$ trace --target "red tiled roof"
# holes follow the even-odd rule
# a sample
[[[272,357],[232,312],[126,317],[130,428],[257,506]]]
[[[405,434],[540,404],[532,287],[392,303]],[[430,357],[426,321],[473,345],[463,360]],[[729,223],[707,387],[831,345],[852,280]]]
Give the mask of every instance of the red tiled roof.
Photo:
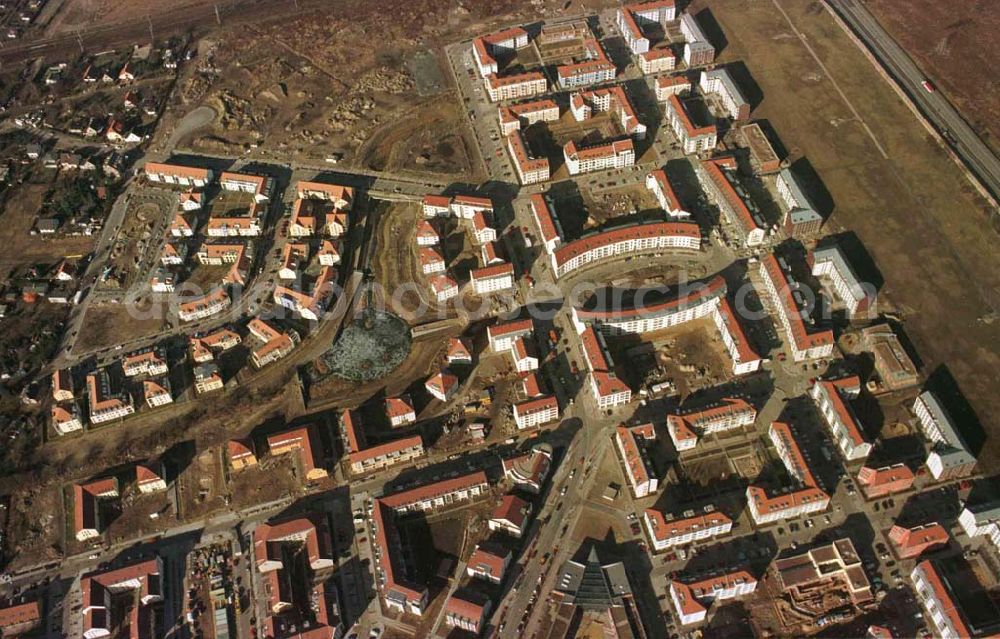
[[[598,248],[624,241],[666,236],[682,236],[695,238],[700,238],[701,234],[697,224],[685,222],[660,222],[662,223],[642,224],[622,227],[599,233],[567,243],[560,247],[554,252],[556,264],[561,266],[577,256]]]
[[[29,602],[9,606],[0,609],[0,630],[12,627],[36,622],[41,619],[41,609],[40,602],[36,600]]]
[[[689,138],[693,138],[705,135],[716,134],[716,129],[715,125],[709,125],[702,127],[697,127],[692,123],[688,114],[682,103],[676,94],[671,94],[667,99],[668,106],[676,113]]]
[[[417,447],[423,447],[421,436],[417,435],[402,438],[353,452],[349,454],[349,460],[352,464],[406,450]]]
[[[964,621],[960,612],[950,593],[939,576],[933,563],[928,560],[924,560],[917,565],[933,592],[938,602],[938,610],[946,616],[959,637],[971,637],[972,633]]]
[[[530,506],[526,501],[515,495],[509,494],[503,496],[500,502],[494,509],[491,515],[491,519],[506,521],[519,529],[523,528],[530,514]]]
[[[485,472],[477,471],[472,473],[420,486],[404,491],[380,497],[379,502],[390,508],[395,509],[414,504],[424,500],[467,489],[479,485],[484,485],[488,484]]]
[[[144,166],[144,170],[147,174],[154,173],[181,176],[196,179],[208,179],[208,169],[171,164],[163,163],[147,162]]]
[[[534,217],[539,226],[543,241],[551,241],[559,238],[551,210],[543,195],[537,193],[531,195],[530,201]]]
[[[653,317],[676,309],[695,306],[705,300],[726,295],[726,284],[723,276],[716,276],[704,284],[689,287],[691,292],[686,296],[654,304],[627,309],[601,310],[591,310],[577,309],[577,315],[582,319],[607,320],[631,318],[636,317]]]
[[[481,280],[506,276],[513,275],[514,269],[512,264],[506,262],[477,269],[471,271],[470,276],[471,280]]]
[[[825,330],[812,333],[808,333],[800,311],[794,299],[786,277],[776,258],[773,254],[767,254],[761,258],[761,263],[774,284],[780,298],[781,310],[786,316],[792,329],[792,336],[799,350],[805,350],[809,348],[834,343],[834,338],[831,330]]]
[[[685,535],[697,530],[701,530],[732,523],[731,519],[723,513],[715,511],[686,518],[667,521],[660,511],[648,508],[645,512],[653,524],[653,533],[657,540],[664,540]]]

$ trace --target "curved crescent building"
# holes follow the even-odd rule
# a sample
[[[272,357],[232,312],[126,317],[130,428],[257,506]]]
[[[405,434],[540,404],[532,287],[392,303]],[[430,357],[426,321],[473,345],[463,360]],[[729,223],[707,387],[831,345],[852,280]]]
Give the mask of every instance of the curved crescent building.
[[[760,366],[761,358],[751,345],[731,306],[726,298],[727,286],[722,276],[717,276],[692,288],[689,294],[672,299],[636,308],[623,309],[619,308],[595,310],[573,308],[571,314],[578,331],[589,325],[607,335],[640,334],[666,329],[707,316],[711,317],[733,362],[732,369],[734,374],[741,375],[756,371]]]
[[[642,224],[612,229],[582,238],[562,245],[550,254],[551,263],[556,279],[593,262],[617,257],[644,254],[667,249],[678,249],[699,250],[701,245],[701,233],[696,223],[670,222]]]

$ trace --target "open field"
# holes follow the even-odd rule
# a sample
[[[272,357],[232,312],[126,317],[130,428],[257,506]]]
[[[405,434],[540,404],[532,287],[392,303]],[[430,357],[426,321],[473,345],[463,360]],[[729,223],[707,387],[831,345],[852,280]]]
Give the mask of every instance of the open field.
[[[995,152],[1000,151],[1000,84],[990,80],[1000,63],[1000,43],[995,35],[1000,31],[1000,12],[989,2],[942,3],[929,0],[870,0],[868,7],[886,29],[907,51],[938,87],[943,90],[969,123]]]
[[[993,321],[1000,303],[1000,260],[994,248],[996,233],[990,226],[988,209],[960,172],[818,3],[781,3],[791,18],[888,156],[884,157],[831,82],[774,6],[726,0],[712,4],[711,10],[729,41],[721,53],[722,61],[743,59],[757,87],[748,87],[747,94],[763,98],[754,115],[768,119],[795,161],[805,156],[830,196],[815,199],[833,201],[828,233],[849,229],[868,250],[881,273],[861,276],[885,278],[883,292],[900,311],[928,374],[945,365],[989,434],[1000,432],[999,400],[988,377],[980,373],[1000,365],[1000,355],[988,345],[1000,343],[1000,327]],[[1000,439],[988,440],[983,460],[989,463],[1000,453]],[[699,0],[692,8],[696,12],[707,4]]]
[[[75,347],[83,351],[108,347],[129,342],[159,332],[165,328],[164,315],[159,318],[144,319],[135,317],[130,313],[128,304],[120,304],[98,305],[88,306]],[[144,312],[150,310],[152,302],[137,305],[139,310]]]
[[[9,196],[0,215],[0,242],[5,247],[0,258],[0,276],[5,276],[15,266],[39,263],[51,264],[68,255],[79,255],[88,253],[93,247],[97,236],[60,236],[53,238],[43,238],[29,234],[34,225],[36,215],[41,211],[45,196],[50,188],[48,183],[26,183],[16,188]]]

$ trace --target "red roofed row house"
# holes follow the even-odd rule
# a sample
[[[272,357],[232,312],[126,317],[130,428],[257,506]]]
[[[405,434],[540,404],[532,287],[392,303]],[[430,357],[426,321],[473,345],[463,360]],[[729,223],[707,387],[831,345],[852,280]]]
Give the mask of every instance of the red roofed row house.
[[[488,488],[485,472],[478,472],[422,486],[377,498],[372,511],[372,523],[375,529],[373,540],[375,548],[377,579],[384,604],[389,608],[422,616],[428,601],[428,592],[426,586],[414,583],[407,575],[411,572],[406,565],[400,538],[395,525],[395,518],[411,512],[423,512],[468,501],[485,494]]]
[[[625,469],[631,487],[636,498],[644,497],[657,491],[658,487],[658,478],[650,457],[646,449],[657,438],[652,424],[647,423],[642,425],[628,426],[621,425],[616,428],[615,441],[616,447]]]
[[[340,426],[351,472],[355,474],[360,474],[382,469],[397,464],[411,461],[424,455],[425,451],[420,435],[411,436],[367,447],[359,418],[350,411],[346,410],[341,413]]]
[[[667,416],[668,431],[677,451],[691,450],[695,447],[699,438],[712,433],[730,430],[752,425],[756,419],[757,413],[755,408],[741,398],[725,398],[717,405],[690,412],[671,414]]]
[[[620,257],[631,257],[670,249],[699,250],[701,245],[701,234],[697,224],[678,222],[659,222],[661,223],[640,224],[607,230],[561,245],[549,254],[553,272],[557,279],[593,262]]]
[[[470,281],[476,294],[485,295],[514,289],[514,269],[512,264],[505,262],[484,267],[470,271]]]
[[[797,291],[797,284],[787,276],[785,270],[773,254],[762,256],[760,263],[761,278],[770,297],[771,303],[786,334],[786,339],[794,361],[799,362],[810,359],[829,357],[833,353],[834,339],[832,331],[826,330],[812,332],[808,330],[798,303],[795,298],[793,291]]]
[[[667,517],[659,511],[648,509],[644,512],[643,518],[654,550],[661,551],[676,546],[680,546],[730,533],[732,526],[732,520],[723,513],[707,509],[709,511],[695,516],[693,511],[686,512],[683,518],[676,519],[672,516]]]
[[[162,559],[157,557],[147,561],[113,570],[86,574],[81,578],[80,587],[82,598],[82,637],[93,639],[112,636],[112,632],[119,636],[118,631],[127,627],[129,639],[154,639],[156,629],[160,627],[155,618],[153,604],[163,601]]]
[[[627,404],[631,401],[631,390],[624,382],[619,379],[613,369],[614,363],[607,349],[603,336],[590,326],[586,326],[580,334],[587,372],[587,385],[600,409],[607,409]]]
[[[705,620],[708,608],[714,603],[736,598],[752,593],[756,590],[757,580],[746,570],[738,570],[733,572],[698,580],[693,582],[684,582],[672,579],[670,586],[670,598],[681,625],[691,625]]]
[[[829,506],[830,496],[819,488],[811,472],[808,467],[789,426],[781,422],[773,422],[769,430],[769,436],[787,470],[798,482],[799,486],[777,492],[771,492],[760,486],[752,485],[747,488],[746,496],[751,515],[755,523],[759,525],[824,510]]]
[[[559,405],[557,398],[553,394],[539,397],[535,397],[513,404],[513,417],[519,430],[523,430],[537,427],[558,420],[560,416]]]
[[[148,162],[143,169],[147,178],[150,182],[201,188],[207,186],[213,178],[213,173],[211,169],[191,167],[171,164]]]
[[[860,394],[860,379],[855,376],[836,380],[818,380],[813,384],[810,394],[829,429],[839,449],[846,459],[852,461],[866,458],[873,446],[868,442],[860,423],[853,409],[847,400],[855,398]]]
[[[219,287],[204,295],[189,300],[178,305],[178,317],[183,323],[207,318],[222,312],[231,306],[231,299],[225,288]]]

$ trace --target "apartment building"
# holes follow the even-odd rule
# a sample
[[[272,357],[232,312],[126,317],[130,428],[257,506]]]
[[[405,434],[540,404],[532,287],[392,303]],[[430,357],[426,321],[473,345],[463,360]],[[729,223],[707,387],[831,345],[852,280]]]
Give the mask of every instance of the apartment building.
[[[618,169],[634,165],[635,161],[635,148],[631,139],[623,139],[584,148],[577,148],[576,143],[571,140],[563,148],[564,157],[569,174],[574,175],[601,170]]]
[[[641,72],[645,75],[650,75],[674,70],[676,67],[676,57],[673,51],[669,48],[661,48],[645,52],[638,55],[638,65]]]
[[[136,464],[136,483],[141,493],[146,494],[166,490],[167,488],[165,469],[162,463]]]
[[[51,376],[51,391],[52,399],[57,402],[72,401],[75,397],[71,370],[67,369],[61,369],[54,372]]]
[[[1000,501],[972,506],[965,506],[959,516],[958,521],[964,531],[970,538],[982,536],[987,538],[995,549],[1000,550]]]
[[[116,478],[110,477],[73,485],[74,533],[76,540],[82,542],[98,537],[103,531],[106,525],[102,521],[99,500],[112,499],[117,499],[120,495],[118,482]]]
[[[738,121],[745,121],[749,119],[751,107],[749,103],[737,86],[735,80],[726,68],[721,67],[708,70],[703,70],[700,75],[699,86],[702,94],[712,94],[716,96],[731,119]]]
[[[63,435],[83,429],[83,424],[79,408],[75,403],[70,403],[63,405],[54,404],[50,409],[50,423],[59,435]]]
[[[473,216],[471,220],[472,224],[472,233],[475,243],[480,245],[497,240],[497,234],[496,230],[492,225],[492,220],[487,213],[478,210]]]
[[[809,331],[803,317],[805,312],[800,309],[800,302],[795,298],[800,297],[797,283],[787,272],[787,264],[781,259],[770,253],[760,259],[760,275],[773,308],[783,329],[788,347],[795,362],[828,357],[833,353],[834,337],[831,330]]]
[[[756,421],[757,410],[741,398],[724,398],[720,403],[695,410],[669,414],[667,418],[668,431],[676,449],[680,451],[694,449],[699,438],[709,434],[726,431],[752,425]]]
[[[402,545],[395,522],[396,518],[412,512],[423,512],[466,502],[485,494],[488,487],[485,472],[479,471],[467,475],[445,480],[377,498],[372,511],[372,523],[375,529],[373,544],[377,547],[376,560],[376,569],[381,578],[379,588],[384,604],[391,609],[418,615],[422,615],[427,604],[428,594],[426,586],[408,580],[402,562]]]
[[[208,362],[203,364],[198,365],[193,368],[193,374],[196,393],[199,395],[209,392],[222,389],[225,386],[217,365],[213,362]]]
[[[750,342],[728,300],[722,297],[713,314],[713,319],[732,362],[732,371],[734,375],[745,375],[758,370],[762,361],[761,357],[750,343]]]
[[[910,575],[914,591],[926,614],[925,618],[929,621],[935,636],[945,639],[967,639],[984,635],[971,627],[952,590],[952,586],[945,576],[931,560],[925,560],[918,563]]]
[[[681,222],[661,222],[621,227],[591,235],[562,245],[550,254],[552,270],[557,279],[592,263],[622,257],[627,258],[671,249],[692,250],[699,250],[701,246],[701,232],[696,224]]]
[[[543,443],[534,445],[529,453],[510,458],[502,459],[502,465],[505,478],[509,480],[514,487],[533,494],[540,494],[551,469],[553,449],[549,444]]]
[[[472,593],[466,590],[463,594],[457,593],[450,595],[445,604],[444,617],[445,624],[449,627],[456,628],[477,635],[485,629],[491,607],[491,601],[479,593]]]
[[[808,223],[808,229],[818,231],[822,224],[823,218],[815,209],[814,205],[806,193],[798,179],[790,169],[784,168],[779,171],[775,179],[775,183],[779,196],[785,207],[786,212],[783,224],[787,227],[793,215],[797,218],[793,226],[802,227]]]
[[[154,637],[159,626],[156,622],[157,614],[154,605],[164,600],[163,566],[162,559],[158,556],[153,559],[111,570],[87,573],[80,578],[80,588],[82,599],[80,636],[89,639],[108,637],[125,627],[133,637]]]
[[[663,76],[655,78],[654,87],[655,97],[658,102],[667,102],[671,96],[678,96],[690,92],[692,88],[691,82],[683,75],[675,75],[673,76]],[[685,111],[684,118],[688,117]]]
[[[746,248],[762,245],[767,234],[767,224],[762,215],[739,176],[735,159],[731,157],[702,160],[696,167],[696,172],[700,182],[709,198],[721,211],[725,220],[734,227],[739,238]]]
[[[688,511],[680,518],[676,518],[672,515],[665,515],[658,510],[648,509],[644,512],[643,519],[654,550],[661,551],[666,549],[712,538],[729,533],[732,528],[732,519],[708,506],[705,512],[697,515],[692,511]]]
[[[481,295],[487,295],[497,292],[510,290],[514,288],[514,269],[512,264],[506,262],[476,269],[470,272],[470,281],[476,294]]]
[[[293,351],[300,341],[298,333],[292,329],[283,332],[259,318],[254,318],[248,324],[248,328],[251,334],[259,341],[251,350],[251,360],[255,367],[262,368],[267,365],[285,357]]]
[[[823,418],[838,448],[847,460],[852,461],[866,458],[872,447],[849,400],[858,398],[860,391],[860,379],[855,376],[834,380],[816,380],[809,393]]]
[[[316,426],[311,424],[295,428],[270,435],[267,439],[269,454],[273,456],[288,454],[297,455],[306,481],[314,481],[326,478],[328,474],[324,467],[325,462],[323,449]]]
[[[599,408],[603,410],[627,404],[631,401],[631,389],[622,381],[618,378],[613,369],[614,363],[607,349],[603,336],[588,325],[582,331],[579,336],[583,346],[584,359],[587,369],[587,385]]]
[[[164,377],[157,380],[142,380],[143,397],[150,408],[154,408],[172,403],[173,401],[168,377]]]
[[[576,121],[580,122],[591,118],[595,114],[608,112],[626,134],[642,140],[645,136],[646,126],[640,122],[624,88],[619,85],[610,87],[573,93],[570,97],[570,109]]]
[[[164,163],[147,162],[144,166],[143,170],[148,180],[154,183],[159,183],[191,187],[202,188],[212,181],[214,175],[212,170]]]
[[[437,302],[442,303],[457,296],[459,292],[459,287],[457,282],[446,274],[440,274],[429,278],[429,284]]]
[[[220,287],[204,295],[179,304],[177,313],[180,320],[184,322],[189,322],[204,319],[225,311],[231,304],[231,299],[225,289]]]
[[[507,136],[507,147],[521,184],[532,184],[545,181],[550,178],[550,166],[547,158],[534,156],[529,149],[520,130],[516,130]]]
[[[762,524],[825,510],[829,504],[829,495],[819,488],[796,442],[788,425],[780,422],[773,422],[769,430],[769,436],[788,473],[793,476],[798,484],[796,488],[769,494],[767,490],[754,484],[748,487],[746,493],[749,510],[755,523]]]
[[[394,397],[385,398],[385,412],[391,427],[402,427],[416,422],[416,414],[412,400],[408,394],[404,394]]]
[[[685,323],[712,314],[726,294],[725,280],[718,275],[706,283],[701,282],[681,290],[683,294],[678,297],[629,309],[614,308],[610,310],[596,309],[590,310],[571,308],[571,317],[580,331],[584,325],[592,325],[602,333],[608,335],[637,334],[658,331]]]
[[[616,67],[607,57],[601,45],[596,39],[591,38],[584,41],[585,52],[585,60],[557,67],[557,77],[560,88],[564,90],[594,84],[613,81],[616,76]]]
[[[683,209],[677,196],[664,170],[656,169],[647,174],[645,182],[646,187],[656,199],[659,206],[672,220],[685,221],[691,217],[690,213]]]
[[[813,547],[807,550],[775,560],[772,565],[776,578],[776,584],[783,593],[789,593],[794,600],[808,599],[811,593],[826,591],[840,591],[848,595],[852,603],[859,605],[872,601],[873,594],[861,560],[850,538],[841,538],[826,545]]]
[[[98,424],[123,418],[134,413],[135,409],[132,398],[117,380],[113,381],[107,369],[101,368],[87,375],[86,382],[88,393],[89,419],[92,424]]]
[[[906,491],[912,487],[916,475],[904,464],[898,462],[897,464],[879,467],[863,466],[858,474],[857,481],[860,489],[867,499],[871,500]]]
[[[421,220],[417,225],[415,234],[417,246],[421,247],[436,246],[440,244],[440,236],[436,229],[426,220]]]
[[[690,625],[704,621],[709,607],[716,602],[720,602],[744,596],[754,592],[757,586],[757,580],[748,572],[743,569],[729,573],[709,577],[690,582],[672,580],[669,587],[670,599],[681,625]]]
[[[685,153],[690,155],[710,151],[716,147],[717,141],[717,130],[714,124],[699,127],[694,125],[687,111],[675,91],[666,96],[665,117],[675,136],[680,143]]]
[[[549,122],[558,121],[560,117],[560,111],[556,101],[549,99],[534,101],[498,107],[498,116],[501,134],[505,136],[509,135],[515,131],[520,130],[538,122]]]
[[[227,441],[227,456],[230,467],[233,471],[238,471],[251,466],[256,466],[258,462],[257,456],[254,451],[252,440],[241,440],[237,439]]]
[[[532,319],[527,319],[510,321],[487,327],[487,338],[490,349],[496,352],[504,352],[509,351],[515,339],[520,337],[532,335],[534,330]]]
[[[539,237],[546,251],[551,254],[560,244],[563,233],[562,228],[554,208],[550,202],[544,195],[537,193],[530,196],[530,206],[533,218],[539,231]]]
[[[685,40],[683,58],[688,68],[710,64],[714,61],[716,51],[693,16],[686,12],[680,16],[680,30]]]
[[[626,5],[618,9],[616,16],[616,23],[627,45],[633,54],[637,55],[650,51],[650,41],[644,36],[643,27],[651,24],[658,24],[664,29],[667,22],[673,21],[676,17],[676,8],[673,0],[653,0],[651,1]]]
[[[836,296],[840,300],[851,317],[868,311],[874,306],[876,293],[873,286],[869,283],[860,281],[839,247],[835,246],[822,247],[812,252],[812,274],[829,282],[832,289]]]
[[[542,72],[526,72],[518,74],[502,76],[491,74],[485,77],[484,84],[486,92],[492,102],[496,102],[529,98],[545,94],[548,90],[547,80]]]
[[[512,555],[510,551],[495,544],[485,544],[481,543],[476,546],[467,563],[466,572],[468,576],[485,580],[494,584],[500,584],[512,559]]]
[[[425,389],[433,396],[440,401],[445,402],[451,399],[460,386],[458,378],[446,369],[442,369],[427,379],[425,383]]]
[[[502,497],[499,503],[493,510],[487,523],[490,531],[497,532],[503,532],[516,538],[520,538],[526,529],[532,512],[531,504],[518,496],[511,494],[507,494]]]
[[[165,375],[168,371],[168,367],[161,349],[151,349],[153,348],[130,354],[123,358],[122,363],[122,367],[124,374],[128,377]]]
[[[875,392],[886,390],[893,391],[913,387],[919,383],[919,376],[916,366],[890,325],[885,323],[870,326],[862,330],[862,340],[864,348],[874,356],[875,377],[869,381],[869,387]]]
[[[409,462],[423,456],[425,452],[421,437],[417,435],[366,448],[349,454],[349,461],[352,473],[357,474],[363,474],[386,468],[397,464]]]
[[[925,462],[934,479],[953,479],[971,474],[976,464],[976,458],[971,454],[949,415],[932,392],[926,390],[916,398],[912,408],[924,436],[933,446]]]
[[[656,492],[658,488],[658,476],[647,449],[656,438],[655,431],[651,423],[632,426],[618,426],[615,435],[616,448],[623,464],[629,483],[636,498],[644,497]]]
[[[516,50],[528,46],[529,38],[527,31],[520,27],[515,27],[474,39],[472,43],[472,53],[478,69],[481,76],[485,77],[499,72],[499,67],[496,57],[509,55],[516,52]]]
[[[916,558],[924,553],[940,549],[946,547],[951,539],[947,529],[935,522],[931,522],[910,528],[894,525],[887,534],[890,545],[897,557],[904,559]]]
[[[514,339],[508,352],[514,363],[514,369],[519,373],[527,373],[538,369],[538,360],[536,350],[530,341],[524,337],[519,337]]]

